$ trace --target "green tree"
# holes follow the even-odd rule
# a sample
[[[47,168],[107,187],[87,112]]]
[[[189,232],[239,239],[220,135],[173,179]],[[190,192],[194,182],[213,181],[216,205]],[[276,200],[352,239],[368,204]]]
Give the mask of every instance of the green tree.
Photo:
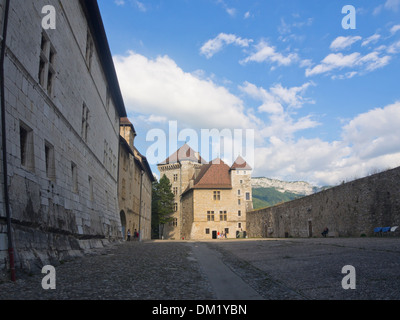
[[[153,235],[158,235],[157,229],[158,231],[160,226],[161,228],[159,236],[163,237],[164,225],[174,220],[170,215],[172,215],[174,211],[174,195],[172,192],[172,186],[169,179],[164,174],[158,182],[153,183],[152,208],[152,223]]]

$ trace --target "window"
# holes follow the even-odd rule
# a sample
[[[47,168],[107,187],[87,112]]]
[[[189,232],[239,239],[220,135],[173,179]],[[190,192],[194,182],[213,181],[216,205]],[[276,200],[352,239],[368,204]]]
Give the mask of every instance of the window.
[[[45,142],[45,160],[46,174],[47,178],[54,181],[55,179],[55,161],[54,148],[51,144],[46,141]]]
[[[229,234],[229,228],[225,228],[224,230],[225,236],[228,234]]]
[[[94,192],[93,181],[92,177],[89,176],[88,178],[89,190],[89,197],[92,202],[94,199]]]
[[[238,210],[238,216],[241,216],[241,210]]]
[[[248,192],[246,192],[246,200],[250,200],[250,193]]]
[[[85,103],[83,103],[82,112],[82,122],[81,135],[85,142],[87,142],[88,133],[89,127],[89,121],[88,123],[89,117],[89,111]]]
[[[207,221],[214,221],[214,211],[207,211]]]
[[[20,147],[21,165],[32,172],[34,169],[34,150],[33,135],[33,131],[29,127],[24,124],[20,123]]]
[[[91,70],[92,61],[94,45],[93,42],[89,29],[87,31],[87,37],[86,50],[86,54],[85,58],[88,69]]]
[[[106,108],[107,112],[109,111],[111,102],[111,95],[109,87],[107,85],[106,94]]]
[[[174,174],[173,176],[173,180],[174,182],[178,181],[178,174]]]
[[[105,167],[107,167],[108,155],[108,143],[105,139],[104,144],[104,148],[103,163]]]
[[[174,212],[177,212],[178,210],[178,203],[175,202],[174,205]]]
[[[238,196],[240,196],[241,192],[239,188],[238,192]]]
[[[241,199],[238,199],[238,205],[241,205]]]
[[[205,229],[205,234],[210,234],[210,229],[208,228]]]
[[[173,194],[176,196],[178,193],[178,187],[173,187]]]
[[[220,211],[220,221],[227,221],[227,211]]]
[[[71,162],[71,166],[72,182],[72,190],[74,193],[78,193],[78,178],[77,167],[75,163]]]
[[[241,229],[242,225],[239,221],[238,226],[239,229],[240,227]]]
[[[240,180],[240,184],[244,183],[243,182],[243,180]]]
[[[176,218],[175,218],[170,222],[169,223],[170,226],[175,226],[176,227],[178,223],[178,219]]]
[[[220,191],[213,191],[213,199],[216,200],[220,200]]]
[[[54,67],[55,57],[56,53],[47,36],[45,33],[42,33],[41,48],[40,54],[39,71],[38,77],[40,85],[42,86],[42,88],[47,90],[48,95],[52,94],[53,87],[55,75],[55,71]]]

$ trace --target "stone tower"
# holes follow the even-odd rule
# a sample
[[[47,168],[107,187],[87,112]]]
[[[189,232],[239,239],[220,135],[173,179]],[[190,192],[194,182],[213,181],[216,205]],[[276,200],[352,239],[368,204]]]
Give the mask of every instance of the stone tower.
[[[173,239],[177,240],[181,238],[182,218],[182,211],[180,198],[182,193],[185,191],[194,175],[199,171],[202,165],[207,163],[204,159],[200,157],[199,153],[193,150],[188,144],[185,144],[164,161],[157,165],[161,176],[166,175],[172,184],[172,190],[175,196],[174,211],[172,217],[175,219],[170,223],[164,226],[163,235],[164,238]]]
[[[240,199],[240,202],[243,207],[245,212],[249,211],[253,209],[252,198],[252,194],[251,175],[252,169],[246,161],[240,156],[239,156],[232,165],[230,170],[231,172],[232,189],[237,190],[238,202]]]

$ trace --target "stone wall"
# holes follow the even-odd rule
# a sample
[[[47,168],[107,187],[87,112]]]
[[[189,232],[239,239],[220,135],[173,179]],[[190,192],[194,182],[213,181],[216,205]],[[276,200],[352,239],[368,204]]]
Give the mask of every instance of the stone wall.
[[[63,259],[67,255],[122,238],[117,198],[117,183],[119,135],[119,113],[115,100],[110,98],[109,92],[115,89],[106,77],[100,54],[104,54],[94,48],[89,65],[87,51],[89,23],[79,0],[46,1],[36,0],[32,1],[11,1],[7,41],[7,52],[5,62],[5,89],[8,181],[16,262],[16,266],[29,270],[47,261]],[[2,184],[0,188],[1,193],[0,228],[0,269],[6,269],[8,261]],[[43,30],[41,25],[42,7],[49,4],[54,5],[57,16],[55,30]],[[42,84],[41,75],[50,78],[48,72],[50,60],[53,71],[52,85]],[[46,49],[46,64],[41,62]]]
[[[396,226],[400,224],[400,167],[347,183],[338,186],[306,197],[268,208],[256,210],[247,213],[247,230],[249,237],[321,237],[322,230],[327,226],[336,236],[353,237],[358,237],[362,235],[372,236],[374,227]]]

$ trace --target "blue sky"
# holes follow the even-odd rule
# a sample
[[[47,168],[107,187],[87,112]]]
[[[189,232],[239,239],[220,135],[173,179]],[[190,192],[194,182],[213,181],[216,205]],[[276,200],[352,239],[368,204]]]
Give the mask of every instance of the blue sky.
[[[149,132],[164,131],[169,139],[170,120],[177,124],[177,132],[187,129],[198,132],[199,142],[191,145],[203,154],[200,141],[201,129],[231,130],[234,141],[234,130],[254,130],[254,157],[250,157],[254,170],[253,175],[293,181],[302,180],[321,185],[331,185],[365,176],[376,171],[400,166],[400,0],[368,1],[272,0],[266,1],[214,0],[98,0],[128,114],[138,133],[136,146],[151,161],[153,172],[159,175],[152,152],[155,141],[147,141]],[[344,29],[342,8],[346,5],[355,6],[356,29]],[[166,156],[175,151],[173,143],[166,146]],[[229,160],[222,151],[221,158]],[[178,148],[185,141],[178,141]]]

